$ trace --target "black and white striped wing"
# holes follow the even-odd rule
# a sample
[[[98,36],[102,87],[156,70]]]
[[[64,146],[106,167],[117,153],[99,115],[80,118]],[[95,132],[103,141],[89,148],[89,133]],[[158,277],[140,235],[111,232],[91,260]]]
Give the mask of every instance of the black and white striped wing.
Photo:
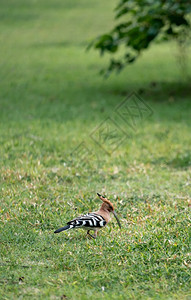
[[[105,226],[106,225],[106,221],[105,220],[102,216],[95,213],[88,213],[88,214],[78,217],[75,219],[67,223],[69,225],[74,228],[83,228],[92,229],[101,228]]]

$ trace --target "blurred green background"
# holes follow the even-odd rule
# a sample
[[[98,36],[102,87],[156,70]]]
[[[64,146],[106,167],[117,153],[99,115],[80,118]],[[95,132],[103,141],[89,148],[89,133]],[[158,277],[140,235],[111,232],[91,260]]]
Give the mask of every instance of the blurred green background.
[[[1,0],[0,25],[0,118],[1,210],[1,299],[190,299],[190,229],[191,157],[190,142],[191,120],[191,89],[189,77],[191,70],[190,48],[187,49],[188,56],[186,61],[187,75],[183,74],[177,60],[180,55],[175,42],[154,45],[140,57],[136,63],[128,67],[117,76],[113,74],[106,80],[99,76],[99,70],[107,64],[109,58],[105,56],[101,58],[94,50],[85,51],[87,45],[93,38],[112,28],[116,1],[24,0]],[[72,231],[54,236],[53,231],[77,215],[96,209],[101,204],[96,197],[97,192],[105,194],[112,200],[123,224],[121,232],[113,220],[100,234],[96,241],[88,240],[83,231]],[[136,117],[134,130],[116,114],[116,107],[133,92],[137,93],[152,112],[151,116],[144,118]],[[101,142],[110,155],[91,139],[91,132],[98,139],[100,130],[95,131],[109,116],[128,135],[115,150],[111,131]],[[82,153],[77,148],[82,142],[84,146]],[[106,129],[114,130],[112,125],[108,127],[104,125]]]

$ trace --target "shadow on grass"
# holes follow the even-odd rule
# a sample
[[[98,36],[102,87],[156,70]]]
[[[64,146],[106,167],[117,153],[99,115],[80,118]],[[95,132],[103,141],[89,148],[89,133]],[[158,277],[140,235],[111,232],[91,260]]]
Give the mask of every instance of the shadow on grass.
[[[66,40],[65,41],[57,42],[44,42],[32,44],[30,47],[33,48],[45,48],[43,49],[50,48],[64,48],[73,46],[74,47],[83,47],[83,49],[86,45],[87,47],[87,42],[85,41],[77,42]]]
[[[183,152],[185,153],[180,153],[176,154],[176,156],[171,160],[167,162],[167,165],[174,168],[179,169],[186,169],[190,167],[191,167],[191,152]]]
[[[174,169],[186,170],[191,167],[191,152],[186,152],[182,153],[178,153],[171,159],[170,160],[165,157],[164,156],[151,161],[153,165],[163,165],[171,168]]]
[[[79,231],[77,236],[76,234],[71,235],[73,234],[67,235],[67,234],[60,236],[58,237],[60,238],[55,238],[54,244],[56,242],[63,244],[65,242],[69,242],[84,241],[82,242],[90,240],[96,241],[92,238],[88,237],[88,234],[87,236],[86,231],[82,232],[83,231]],[[54,235],[55,237],[57,236],[55,235]]]
[[[21,11],[21,13],[17,12],[7,13],[7,11],[3,12],[1,12],[0,17],[1,22],[7,24],[17,24],[33,21],[39,18],[39,14],[27,13],[23,14]]]
[[[152,99],[152,100],[156,100],[162,102],[167,102],[165,101],[173,102],[177,99],[183,100],[181,99],[191,96],[191,88],[190,81],[189,79],[184,82],[158,82],[152,81],[148,84],[146,86],[140,87],[137,89],[137,93],[141,96],[147,98],[147,100]],[[129,88],[128,90],[120,89],[122,90],[116,89],[112,90],[111,89],[111,93],[115,95],[119,95],[124,97],[128,95],[132,92]]]

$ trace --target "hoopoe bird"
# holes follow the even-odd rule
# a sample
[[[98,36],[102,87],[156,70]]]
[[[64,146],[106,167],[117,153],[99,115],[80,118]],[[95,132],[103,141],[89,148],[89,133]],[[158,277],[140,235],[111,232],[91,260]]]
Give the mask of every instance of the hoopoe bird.
[[[107,224],[110,220],[110,213],[113,213],[115,217],[120,228],[121,228],[121,225],[117,215],[114,209],[114,207],[112,203],[105,197],[97,193],[99,197],[103,202],[100,209],[97,211],[89,213],[86,214],[78,217],[68,222],[67,225],[56,230],[54,233],[59,233],[62,231],[68,230],[74,228],[82,228],[86,230],[87,230],[87,234],[93,238],[97,238],[97,232]],[[90,230],[94,231],[94,235],[90,234]]]

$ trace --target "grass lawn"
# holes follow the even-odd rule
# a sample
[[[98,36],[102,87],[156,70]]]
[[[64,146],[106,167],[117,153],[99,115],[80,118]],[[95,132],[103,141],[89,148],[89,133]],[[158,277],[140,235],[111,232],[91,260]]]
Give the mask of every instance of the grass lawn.
[[[116,1],[60,0],[1,0],[0,33],[0,185],[0,228],[1,256],[0,299],[191,299],[191,212],[191,88],[181,73],[176,60],[176,47],[173,43],[156,45],[143,54],[141,58],[118,76],[112,75],[107,81],[98,75],[100,69],[107,64],[108,57],[101,58],[95,51],[86,52],[85,47],[91,39],[112,27]],[[76,216],[97,209],[101,203],[97,196],[97,192],[107,195],[115,206],[122,224],[121,231],[114,219],[100,232],[96,240],[89,240],[83,230],[63,232],[57,235],[52,232]],[[124,104],[130,109],[131,115],[122,118],[125,108],[122,101],[131,94]],[[131,106],[135,98],[141,113]],[[191,74],[191,57],[189,57],[188,70]]]

